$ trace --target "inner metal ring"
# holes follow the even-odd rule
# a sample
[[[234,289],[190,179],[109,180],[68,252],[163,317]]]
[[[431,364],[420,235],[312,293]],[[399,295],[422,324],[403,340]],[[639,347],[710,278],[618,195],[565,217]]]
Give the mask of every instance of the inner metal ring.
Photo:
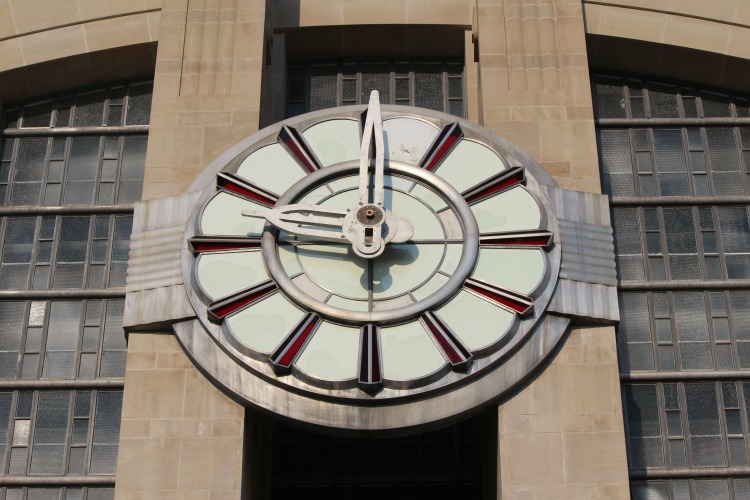
[[[427,170],[414,166],[393,162],[385,169],[385,173],[403,175],[428,186],[441,195],[449,206],[456,214],[464,234],[461,257],[454,273],[442,287],[424,299],[399,308],[377,311],[352,311],[329,305],[315,299],[302,291],[284,271],[276,244],[279,230],[270,224],[266,224],[261,241],[262,253],[268,273],[285,295],[303,309],[316,311],[321,317],[342,323],[357,325],[372,323],[383,325],[400,323],[416,318],[425,311],[437,308],[455,295],[461,288],[464,282],[475,266],[479,251],[479,229],[473,213],[460,193],[447,182]],[[357,162],[349,162],[325,168],[310,174],[290,187],[279,199],[275,206],[281,206],[293,203],[307,192],[329,181],[350,173],[357,174],[359,167]]]

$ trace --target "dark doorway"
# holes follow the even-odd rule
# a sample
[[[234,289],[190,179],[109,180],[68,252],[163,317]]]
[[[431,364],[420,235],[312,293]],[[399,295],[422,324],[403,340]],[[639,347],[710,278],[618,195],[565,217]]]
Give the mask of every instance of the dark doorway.
[[[300,499],[411,499],[479,499],[496,498],[497,427],[496,409],[485,413],[434,431],[399,438],[361,438],[339,437],[302,430],[279,422],[264,421],[262,433],[248,430],[264,443],[254,449],[267,460],[254,461],[271,466],[258,480],[265,483],[258,494],[259,498],[271,498],[275,500]],[[254,453],[250,451],[249,462]],[[248,420],[257,420],[255,416]]]

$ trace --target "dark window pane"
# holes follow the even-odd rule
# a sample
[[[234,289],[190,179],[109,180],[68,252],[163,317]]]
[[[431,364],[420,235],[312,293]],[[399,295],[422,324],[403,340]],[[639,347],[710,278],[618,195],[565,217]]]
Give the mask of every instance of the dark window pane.
[[[44,103],[34,105],[26,106],[23,113],[23,127],[49,127],[51,122],[52,100]]]
[[[19,138],[18,143],[18,152],[14,170],[13,189],[11,197],[11,205],[24,205],[37,204],[39,200],[40,189],[48,143],[48,138]]]
[[[609,80],[603,80],[594,83],[594,91],[596,98],[597,109],[597,118],[626,118],[625,104],[622,84],[618,82]]]
[[[128,105],[126,123],[128,125],[145,125],[149,124],[152,98],[152,84],[148,84],[134,85],[129,87]]]
[[[640,436],[644,437],[661,435],[658,413],[658,407],[656,397],[656,386],[652,384],[635,384],[623,386],[623,392],[625,405],[627,412],[628,432],[631,437]]]
[[[619,339],[621,343],[636,342],[651,342],[651,333],[649,321],[649,313],[647,303],[647,297],[645,293],[625,293],[620,296],[620,312],[621,320],[618,329]]]
[[[444,95],[443,88],[442,69],[441,65],[420,65],[415,68],[415,106],[430,109],[443,111],[444,107],[443,99]]]
[[[689,431],[691,435],[695,436],[720,435],[720,429],[718,411],[718,405],[716,393],[716,387],[714,383],[684,383],[689,426]]]
[[[379,99],[382,104],[387,104],[391,102],[391,92],[390,88],[391,74],[389,65],[363,64],[361,67],[362,78],[360,102],[364,104],[369,102],[370,95],[372,90],[377,90],[379,93]]]
[[[337,87],[338,71],[336,66],[322,66],[310,67],[309,84],[309,111],[333,107],[337,106]]]
[[[604,187],[606,192],[614,196],[623,196],[634,195],[633,170],[630,154],[630,138],[627,130],[599,130],[599,138],[600,156],[602,164]]]
[[[100,138],[84,137],[77,137],[72,139],[71,152],[68,169],[68,176],[66,181],[64,201],[67,204],[89,204],[93,202],[93,196],[99,161]]]
[[[664,87],[650,87],[649,93],[651,116],[653,118],[667,118],[678,117],[678,112],[676,94],[676,89]]]
[[[702,97],[703,113],[705,118],[716,117],[731,117],[731,111],[728,97],[715,94],[704,94]]]
[[[91,474],[114,474],[117,458],[117,447],[120,425],[120,417],[122,409],[122,392],[99,392],[97,399],[96,414],[94,425],[93,443],[91,463]]]
[[[140,200],[142,191],[144,169],[146,153],[147,137],[143,136],[137,136],[135,137],[126,137],[124,140],[123,155],[120,170],[120,179],[117,203],[128,203]]]
[[[104,103],[105,95],[104,91],[98,91],[79,95],[76,100],[76,108],[74,120],[74,126],[78,127],[89,126],[101,126],[103,122]]]
[[[653,130],[654,138],[654,146],[656,167],[659,174],[659,185],[661,196],[689,195],[686,161],[681,130]]]

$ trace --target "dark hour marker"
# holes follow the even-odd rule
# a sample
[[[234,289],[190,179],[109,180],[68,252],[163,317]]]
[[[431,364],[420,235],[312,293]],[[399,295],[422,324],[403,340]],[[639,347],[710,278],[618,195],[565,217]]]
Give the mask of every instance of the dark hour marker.
[[[236,293],[211,303],[208,309],[208,316],[210,320],[217,323],[221,321],[224,317],[257,301],[276,290],[276,286],[274,282],[267,280],[255,286],[244,289]]]
[[[435,139],[425,154],[420,162],[421,167],[431,171],[435,170],[440,164],[457,145],[463,136],[463,132],[457,122],[455,122],[445,127]]]
[[[189,247],[194,256],[203,252],[207,252],[225,250],[254,249],[260,248],[261,239],[257,237],[216,236],[197,236],[189,239]]]
[[[271,355],[270,360],[274,370],[277,375],[288,374],[291,370],[291,366],[301,353],[307,342],[309,340],[321,321],[320,317],[313,313],[307,313]]]
[[[454,371],[466,371],[471,363],[473,357],[469,350],[465,347],[448,326],[444,324],[436,314],[428,311],[419,318],[436,341],[448,359]]]
[[[470,203],[481,200],[506,190],[520,183],[525,185],[525,176],[524,169],[519,167],[513,167],[498,174],[463,192],[462,195],[468,203]]]
[[[234,193],[269,207],[274,206],[277,200],[277,196],[233,174],[221,172],[217,176],[217,188],[225,190]]]
[[[506,246],[529,247],[539,247],[545,249],[549,249],[553,243],[553,233],[546,231],[516,231],[514,232],[488,233],[480,235],[479,239],[482,246]]]
[[[372,393],[376,392],[382,388],[382,367],[379,329],[376,325],[368,324],[361,327],[360,344],[359,367],[359,380],[358,384],[361,389],[368,393]]]
[[[477,279],[469,278],[464,284],[464,288],[518,314],[523,317],[529,314],[533,311],[533,302],[529,297],[491,284]]]
[[[316,156],[302,135],[295,129],[289,126],[283,125],[278,137],[278,140],[284,147],[304,169],[311,173],[322,168],[322,164]]]

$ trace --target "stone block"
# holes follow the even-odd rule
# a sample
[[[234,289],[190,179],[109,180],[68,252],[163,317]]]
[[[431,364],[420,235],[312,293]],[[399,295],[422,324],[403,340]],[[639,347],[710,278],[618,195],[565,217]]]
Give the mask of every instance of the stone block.
[[[241,482],[242,444],[237,442],[236,438],[211,437],[210,439],[202,438],[185,438],[181,439],[179,470],[179,488],[183,490],[216,490],[221,489],[238,490]]]
[[[500,459],[501,475],[503,484],[507,481],[509,486],[561,485],[564,481],[564,463],[561,434],[556,433],[527,433],[523,434],[514,434],[503,436],[502,455],[509,458],[506,460]]]
[[[109,0],[105,1],[97,0],[77,0],[79,11],[83,20],[95,19],[109,17],[115,17],[137,12],[143,11],[148,9],[146,0]]]
[[[742,0],[713,0],[708,9],[705,1],[701,0],[671,0],[669,7],[669,11],[674,13],[702,18],[708,18],[728,22],[732,22],[739,3],[743,3]]]
[[[149,492],[149,498],[164,498],[159,490],[176,490],[178,483],[178,465],[180,461],[180,440],[176,438],[146,439],[137,438],[126,438],[120,440],[117,471],[118,496],[121,492],[132,490],[139,490]]]
[[[648,41],[658,42],[662,40],[667,21],[668,15],[664,13],[614,7],[603,7],[600,13],[599,29],[598,33],[606,34],[612,36]]]
[[[562,434],[563,446],[565,478],[565,483],[576,484],[627,482],[627,470],[624,466],[625,446],[624,435],[620,432],[598,432],[592,433],[578,432]]]
[[[407,18],[407,6],[408,2],[401,0],[384,0],[377,2],[372,2],[368,0],[350,0],[343,3],[343,24],[350,25],[383,24],[406,24]]]
[[[21,34],[36,31],[43,31],[57,27],[80,22],[81,18],[77,0],[59,0],[51,2],[20,0],[9,0],[17,33]],[[47,59],[54,59],[54,56]]]
[[[16,30],[12,11],[10,5],[9,0],[0,0],[0,40],[14,36],[16,34]]]
[[[78,54],[87,53],[87,47],[83,27],[80,25],[75,25],[34,33],[20,38],[21,47],[24,57],[25,64],[29,65],[61,58]]]
[[[730,33],[728,45],[726,53],[730,56],[746,59],[750,59],[750,29],[746,27],[731,26],[730,29]]]
[[[472,10],[473,2],[469,0],[407,0],[407,24],[461,25],[468,26],[472,26]]]
[[[668,17],[665,28],[663,37],[661,41],[667,44],[698,49],[706,51],[716,52],[722,54],[726,53],[729,40],[730,30],[727,26],[721,23],[673,15]]]
[[[230,399],[215,387],[200,373],[196,370],[190,370],[186,372],[186,386],[190,389],[185,392],[184,407],[182,414],[185,418],[243,418],[244,414],[244,408]]]
[[[156,365],[156,353],[150,352],[141,352],[129,351],[127,356],[126,369],[129,370],[134,370],[153,369]]]
[[[181,416],[185,389],[185,370],[159,370],[157,375],[154,371],[144,370],[126,371],[124,396],[123,397],[123,419],[131,419],[135,418],[142,419],[162,419],[177,418]]]
[[[117,17],[88,22],[83,25],[83,30],[86,37],[86,45],[89,51],[103,50],[126,45],[133,45],[152,41],[148,20],[148,16],[144,13]]]
[[[20,68],[24,66],[24,60],[19,38],[11,38],[0,41],[0,72],[16,68]]]

